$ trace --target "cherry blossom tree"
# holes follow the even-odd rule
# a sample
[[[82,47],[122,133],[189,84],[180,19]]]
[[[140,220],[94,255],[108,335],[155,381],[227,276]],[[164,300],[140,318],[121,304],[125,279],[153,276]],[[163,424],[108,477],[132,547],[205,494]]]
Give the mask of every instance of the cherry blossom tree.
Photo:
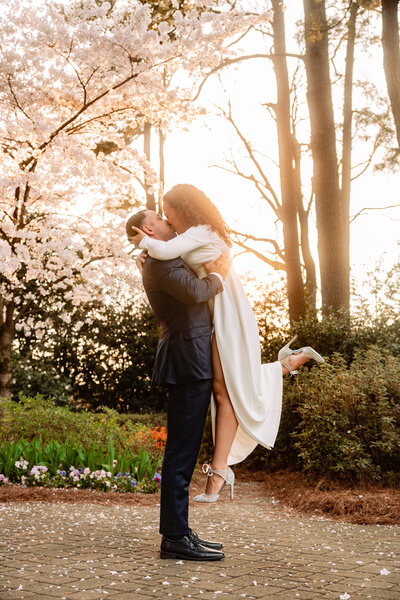
[[[181,8],[174,0],[159,5],[131,0],[104,2],[70,0],[66,2],[1,0],[0,23],[0,95],[2,108],[0,122],[0,333],[0,397],[9,395],[12,378],[10,365],[11,349],[16,329],[35,330],[40,337],[51,325],[52,310],[62,313],[64,301],[74,304],[91,301],[118,278],[136,284],[131,262],[124,248],[124,223],[127,213],[138,201],[137,180],[145,179],[147,192],[156,182],[156,175],[134,145],[145,123],[156,124],[163,132],[179,121],[192,118],[196,111],[188,101],[193,77],[216,64],[231,51],[226,39],[268,16],[247,14],[233,10],[215,10],[211,2],[202,2],[202,11]],[[37,306],[47,307],[48,318],[38,322],[31,316]],[[186,78],[178,77],[175,85],[175,75],[185,72]]]

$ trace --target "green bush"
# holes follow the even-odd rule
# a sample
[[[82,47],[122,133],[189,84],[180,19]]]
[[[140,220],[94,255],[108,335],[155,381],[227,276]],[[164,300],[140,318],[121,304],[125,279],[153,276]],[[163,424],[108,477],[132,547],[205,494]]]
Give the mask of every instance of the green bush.
[[[345,313],[341,314],[330,313],[320,318],[317,314],[310,315],[294,323],[291,328],[282,328],[279,332],[264,329],[261,341],[262,358],[263,362],[270,362],[276,360],[280,348],[297,334],[297,338],[291,347],[296,348],[304,346],[311,346],[324,356],[331,356],[336,353],[344,357],[347,364],[351,363],[357,353],[373,345],[384,348],[394,356],[400,356],[400,319],[390,320],[385,313],[379,317],[371,318],[366,314],[357,314],[349,318]]]
[[[297,383],[288,394],[292,402],[297,402],[297,410],[300,420],[291,434],[302,468],[309,474],[356,481],[400,479],[400,360],[374,346],[367,350],[358,353],[348,369],[344,358],[335,354],[323,368],[314,367],[310,370],[304,370],[299,374]]]
[[[71,380],[61,372],[53,365],[42,358],[36,360],[25,356],[23,360],[14,353],[12,359],[13,383],[14,399],[18,399],[19,393],[23,392],[29,396],[36,396],[36,394],[40,394],[45,397],[54,399],[58,405],[66,405],[70,399],[73,393],[73,388]]]
[[[161,450],[152,440],[151,436],[138,435],[140,431],[147,430],[150,425],[163,425],[162,417],[161,422],[154,416],[154,421],[150,423],[151,415],[119,415],[115,410],[105,407],[99,412],[75,412],[64,406],[57,406],[53,399],[44,399],[40,394],[33,398],[21,395],[19,403],[8,399],[0,404],[0,438],[9,442],[16,441],[23,438],[30,442],[35,438],[41,437],[45,444],[52,442],[64,443],[68,439],[72,443],[87,449],[93,445],[106,447],[111,436],[116,452],[123,452],[128,448],[137,453],[143,448],[153,455],[161,455]]]
[[[113,298],[113,302],[81,307],[75,307],[67,303],[64,313],[55,312],[51,316],[52,326],[47,328],[42,338],[37,341],[33,329],[29,335],[23,330],[17,330],[13,356],[13,399],[17,399],[20,393],[31,396],[38,394],[53,398],[61,405],[66,404],[72,397],[78,406],[92,409],[107,406],[122,412],[145,412],[164,409],[166,397],[165,391],[149,387],[159,334],[159,328],[150,308],[142,299],[135,297],[126,300],[123,295]],[[49,315],[43,315],[40,308],[31,318],[43,323]],[[67,324],[64,319],[65,315],[69,317]]]

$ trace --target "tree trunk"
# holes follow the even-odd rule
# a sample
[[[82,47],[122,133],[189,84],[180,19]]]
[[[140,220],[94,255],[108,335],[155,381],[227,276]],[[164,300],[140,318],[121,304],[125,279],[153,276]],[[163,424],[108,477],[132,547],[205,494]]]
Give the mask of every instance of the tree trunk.
[[[351,166],[352,144],[352,117],[353,111],[352,102],[353,80],[354,54],[356,34],[356,22],[359,6],[357,1],[353,1],[350,7],[350,14],[347,26],[347,44],[345,64],[344,94],[343,109],[343,136],[342,159],[342,174],[341,187],[343,218],[343,230],[346,265],[347,272],[350,272],[350,205],[351,183]]]
[[[149,164],[151,160],[151,124],[147,122],[144,125],[144,153]],[[146,196],[146,209],[156,211],[156,204],[154,194],[150,191],[151,189],[150,185],[148,185],[146,171],[144,177]]]
[[[349,310],[350,291],[348,262],[344,232],[344,216],[339,185],[338,163],[336,149],[336,140],[329,65],[328,30],[324,0],[304,0],[306,52],[305,61],[307,80],[307,98],[310,116],[311,134],[311,147],[313,162],[313,189],[315,196],[321,281],[322,307],[324,314],[330,310],[339,311],[343,309]]]
[[[293,131],[293,146],[295,150],[294,159],[294,166],[296,178],[296,188],[298,192],[297,201],[297,210],[300,226],[300,237],[301,251],[303,259],[306,276],[305,288],[306,292],[305,297],[307,312],[316,312],[316,301],[317,287],[316,268],[314,260],[311,253],[309,238],[309,210],[305,210],[303,203],[302,187],[301,182],[301,151],[300,146],[296,138],[295,131]]]
[[[400,52],[398,10],[399,0],[382,0],[382,42],[384,61],[384,68],[388,91],[391,107],[396,129],[397,141],[400,151]]]
[[[11,397],[12,385],[11,358],[11,352],[14,335],[14,323],[13,319],[14,311],[14,304],[10,302],[6,304],[0,296],[0,400]]]
[[[163,206],[162,201],[164,193],[165,181],[165,154],[164,150],[165,142],[165,135],[159,126],[159,170],[160,190],[159,195],[160,195],[158,207],[158,212],[162,215]]]
[[[272,25],[273,29],[274,49],[272,57],[277,86],[276,120],[277,124],[282,210],[281,218],[283,227],[284,248],[287,282],[287,289],[289,308],[289,318],[291,322],[305,316],[306,307],[302,274],[301,269],[299,240],[297,218],[297,199],[299,192],[296,187],[296,180],[294,166],[294,155],[290,119],[290,94],[288,72],[286,58],[285,26],[282,0],[272,0],[273,16]]]

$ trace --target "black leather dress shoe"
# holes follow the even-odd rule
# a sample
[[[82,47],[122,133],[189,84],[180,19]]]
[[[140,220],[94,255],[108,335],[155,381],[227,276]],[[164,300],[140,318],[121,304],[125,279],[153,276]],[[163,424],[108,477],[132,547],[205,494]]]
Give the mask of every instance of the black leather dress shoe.
[[[195,542],[188,536],[184,536],[178,540],[171,540],[163,536],[161,543],[160,558],[165,559],[175,559],[199,561],[216,561],[224,558],[223,552],[207,548]]]
[[[196,543],[206,547],[207,548],[218,550],[222,550],[223,548],[223,544],[218,542],[214,542],[203,540],[198,536],[196,532],[191,529],[189,529],[189,535],[190,539]]]

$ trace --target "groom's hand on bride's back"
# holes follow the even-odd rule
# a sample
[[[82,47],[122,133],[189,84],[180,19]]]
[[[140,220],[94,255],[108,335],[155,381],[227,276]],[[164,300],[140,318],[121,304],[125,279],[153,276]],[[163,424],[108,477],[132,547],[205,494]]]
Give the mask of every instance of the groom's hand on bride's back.
[[[212,262],[204,263],[204,267],[208,273],[212,273],[212,272],[220,274],[224,278],[226,277],[230,269],[232,261],[230,257],[228,252],[223,252],[216,260]]]

